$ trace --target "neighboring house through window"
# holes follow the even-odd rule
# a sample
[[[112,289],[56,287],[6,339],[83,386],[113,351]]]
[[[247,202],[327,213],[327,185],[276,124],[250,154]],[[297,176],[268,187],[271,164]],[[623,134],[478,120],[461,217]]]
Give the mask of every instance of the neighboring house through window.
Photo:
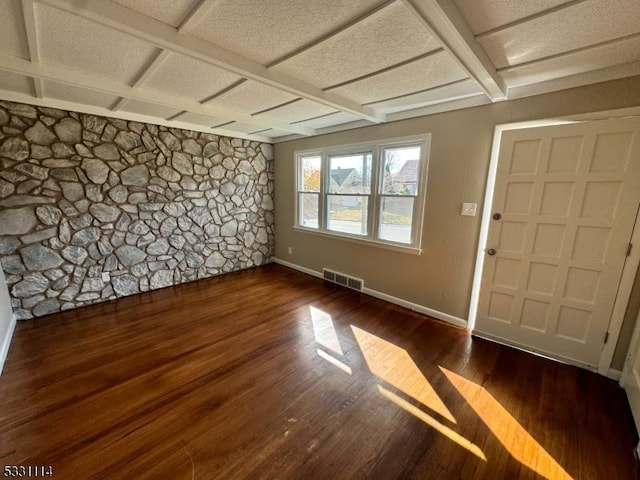
[[[296,228],[419,251],[426,184],[428,148],[428,136],[405,139],[397,139],[363,145],[337,147],[309,152],[296,152]]]

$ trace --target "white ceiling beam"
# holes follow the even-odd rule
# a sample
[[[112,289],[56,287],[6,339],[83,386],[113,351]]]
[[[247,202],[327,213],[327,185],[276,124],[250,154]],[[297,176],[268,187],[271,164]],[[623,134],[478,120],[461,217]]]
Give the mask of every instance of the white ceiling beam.
[[[157,117],[127,112],[123,114],[119,112],[113,112],[107,108],[72,102],[51,98],[35,98],[29,95],[9,90],[0,89],[0,98],[11,101],[45,107],[77,112],[94,115],[116,118],[129,121],[135,121],[174,128],[181,128],[189,130],[231,137],[235,137],[262,142],[273,143],[270,137],[254,134],[246,134],[241,132],[220,128],[211,128],[190,123],[169,121]]]
[[[214,5],[218,0],[200,0],[200,2],[194,6],[181,23],[177,28],[178,32],[186,33],[200,22],[205,15],[211,10]]]
[[[384,122],[385,117],[358,103],[335,94],[326,92],[315,86],[289,75],[269,69],[264,65],[199,38],[178,32],[175,28],[110,1],[98,0],[38,0],[44,3],[144,40],[166,50],[188,56],[247,78],[336,109],[344,111],[376,123]]]
[[[33,0],[22,0],[22,7],[29,52],[31,62],[35,63],[39,63],[39,53],[37,39],[37,32],[35,22],[35,18]],[[44,94],[43,82],[37,78],[32,78],[33,81],[35,92],[37,98],[43,98]]]
[[[211,105],[204,105],[198,102],[187,98],[174,96],[155,91],[138,89],[98,76],[75,71],[70,73],[68,69],[49,65],[37,65],[27,60],[13,56],[0,54],[0,70],[3,70],[27,76],[66,84],[90,90],[109,94],[130,99],[188,111],[237,121],[260,127],[277,129],[309,136],[315,134],[315,129],[293,125],[267,116],[255,116],[235,110]]]
[[[477,81],[488,97],[493,101],[505,100],[507,96],[507,89],[505,83],[496,70],[493,64],[481,46],[476,40],[472,32],[452,0],[401,0],[414,14],[440,43],[443,47],[472,78]]]

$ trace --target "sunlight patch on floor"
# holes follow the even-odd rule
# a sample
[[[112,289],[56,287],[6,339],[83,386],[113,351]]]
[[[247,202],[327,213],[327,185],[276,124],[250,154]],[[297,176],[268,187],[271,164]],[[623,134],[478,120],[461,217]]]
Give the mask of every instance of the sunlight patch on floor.
[[[373,374],[424,405],[455,424],[456,420],[415,363],[407,351],[375,335],[369,333],[352,325],[351,327],[369,368]]]
[[[343,351],[334,325],[331,316],[325,312],[312,306],[309,306],[310,313],[315,337],[316,341],[321,345],[339,355],[343,355]]]
[[[352,369],[347,365],[324,351],[320,349],[317,349],[317,353],[320,357],[324,359],[341,370],[350,375],[352,374]]]
[[[443,367],[439,368],[459,392],[473,410],[487,426],[492,433],[501,443],[508,452],[518,461],[535,472],[547,478],[560,479],[568,479],[572,478],[557,462],[495,398],[483,387]]]
[[[471,442],[455,431],[439,422],[431,416],[384,387],[378,385],[379,392],[386,398],[413,415],[440,433],[464,448],[482,460],[487,461],[486,457],[482,451],[478,446]]]

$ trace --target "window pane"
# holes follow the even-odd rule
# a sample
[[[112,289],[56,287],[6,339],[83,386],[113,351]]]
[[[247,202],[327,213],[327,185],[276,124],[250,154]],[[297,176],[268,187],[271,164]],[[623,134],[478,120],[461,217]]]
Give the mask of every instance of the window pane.
[[[400,243],[411,244],[412,223],[414,203],[413,197],[383,197],[381,207],[381,218],[379,228],[379,238],[383,240],[391,241]]]
[[[329,193],[350,194],[348,193],[365,194],[370,194],[372,155],[369,151],[365,153],[349,154],[329,157],[330,170],[329,187]]]
[[[367,235],[367,213],[368,197],[352,196],[336,196],[330,195],[328,198],[328,209],[327,228],[334,231],[362,235]]]
[[[301,177],[301,191],[314,192],[320,192],[321,166],[321,156],[307,156],[305,157],[299,157]]]
[[[299,225],[310,228],[319,228],[319,194],[311,193],[301,193],[299,196]]]
[[[421,148],[420,146],[406,146],[404,147],[393,147],[384,149],[383,158],[384,163],[383,168],[383,194],[408,195],[417,195],[418,187],[418,177]]]

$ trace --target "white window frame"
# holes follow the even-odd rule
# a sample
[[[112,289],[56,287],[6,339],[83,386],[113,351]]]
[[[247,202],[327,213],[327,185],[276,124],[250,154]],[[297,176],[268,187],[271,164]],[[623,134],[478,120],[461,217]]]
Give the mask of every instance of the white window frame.
[[[421,250],[427,183],[430,142],[430,134],[416,136],[395,138],[371,142],[327,147],[323,149],[301,150],[294,152],[295,173],[294,178],[294,221],[293,228],[297,231],[330,237],[351,242],[362,243],[388,249],[419,255]],[[329,157],[334,156],[368,152],[372,152],[371,183],[367,213],[367,236],[329,230],[327,226],[330,176]],[[387,148],[415,146],[421,146],[421,156],[418,167],[418,190],[414,198],[414,206],[411,227],[411,244],[378,239],[382,204],[382,198],[394,196],[382,193],[384,176],[382,172],[384,164],[383,151]],[[300,189],[302,178],[300,157],[319,156],[321,160],[320,190],[318,194],[318,228],[309,227],[300,224],[300,208],[299,195],[306,192]],[[402,198],[407,195],[397,195]]]

